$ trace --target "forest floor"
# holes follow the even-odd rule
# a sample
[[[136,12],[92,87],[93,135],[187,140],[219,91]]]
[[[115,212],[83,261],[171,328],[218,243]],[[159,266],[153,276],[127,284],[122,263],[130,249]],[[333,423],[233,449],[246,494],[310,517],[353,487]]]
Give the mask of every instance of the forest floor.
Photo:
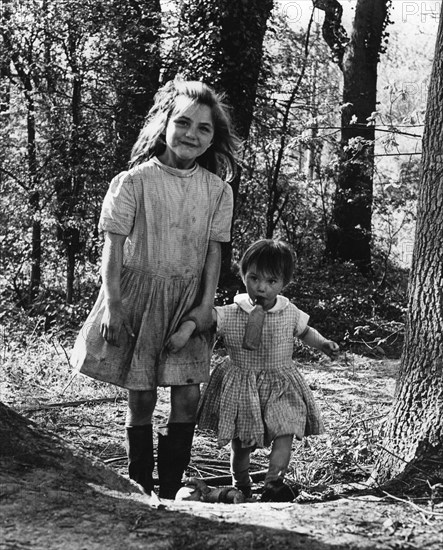
[[[164,501],[154,507],[127,479],[123,443],[125,396],[123,391],[71,374],[65,348],[56,340],[48,339],[30,346],[18,356],[13,346],[1,357],[0,400],[78,453],[87,461],[83,473],[62,463],[55,467],[3,462],[0,472],[0,549],[145,549],[301,549],[324,550],[357,549],[441,550],[443,546],[443,504],[432,501],[432,493],[401,497],[381,491],[365,491],[363,483],[369,474],[381,442],[380,430],[393,398],[398,360],[372,359],[345,353],[337,361],[307,355],[299,365],[314,392],[324,417],[327,433],[295,445],[288,479],[299,484],[302,490],[295,502],[226,504]],[[188,475],[206,478],[228,474],[229,448],[219,449],[212,435],[197,431]],[[165,423],[168,411],[168,391],[161,391],[155,415],[155,428]],[[254,471],[266,469],[266,449],[253,453]]]

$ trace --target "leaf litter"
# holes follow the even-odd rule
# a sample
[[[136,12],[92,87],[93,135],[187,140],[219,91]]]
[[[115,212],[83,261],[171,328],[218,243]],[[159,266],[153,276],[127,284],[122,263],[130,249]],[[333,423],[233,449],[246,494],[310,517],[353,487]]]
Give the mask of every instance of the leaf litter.
[[[371,471],[381,441],[380,432],[393,399],[399,360],[375,359],[344,352],[336,362],[312,353],[300,360],[299,367],[314,393],[326,426],[326,434],[295,443],[287,479],[301,488],[295,503],[210,504],[195,502],[167,502],[167,510],[185,515],[202,528],[201,537],[183,527],[180,540],[169,537],[165,518],[158,516],[155,526],[140,512],[138,524],[131,531],[134,540],[150,539],[154,548],[269,548],[269,534],[282,547],[295,537],[309,537],[311,548],[357,548],[440,549],[443,544],[442,510],[426,495],[414,501],[397,499],[391,495],[365,491],[365,482]],[[123,430],[126,407],[126,396],[123,390],[73,374],[67,360],[68,345],[55,338],[34,339],[21,349],[11,346],[2,352],[2,377],[0,381],[0,400],[44,428],[97,458],[119,475],[126,477],[126,459],[123,444]],[[229,484],[229,446],[219,449],[213,434],[197,430],[188,475],[200,477],[216,484]],[[251,469],[257,492],[261,486],[267,466],[268,449],[259,449],[252,454]],[[169,407],[169,390],[160,388],[158,402],[154,415],[154,428],[166,424]],[[23,481],[2,478],[4,492],[0,492],[0,506],[23,493]],[[223,531],[217,533],[201,521],[210,519]],[[138,495],[130,506],[136,507],[144,499]],[[100,516],[94,514],[91,520],[100,524]],[[71,529],[81,529],[80,524],[74,521]],[[63,491],[57,490],[56,497],[63,500]],[[216,354],[213,360],[215,364],[223,358]]]

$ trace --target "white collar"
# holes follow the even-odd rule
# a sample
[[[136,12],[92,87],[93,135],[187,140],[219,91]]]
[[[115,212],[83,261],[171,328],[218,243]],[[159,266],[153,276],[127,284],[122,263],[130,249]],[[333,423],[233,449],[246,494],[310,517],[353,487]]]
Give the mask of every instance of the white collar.
[[[252,310],[254,306],[251,302],[247,293],[237,294],[239,295],[234,296],[234,303],[236,304],[243,310],[249,314],[251,310]],[[267,313],[276,313],[283,310],[287,307],[289,303],[289,299],[281,295],[278,294],[276,304],[272,308],[267,311]]]

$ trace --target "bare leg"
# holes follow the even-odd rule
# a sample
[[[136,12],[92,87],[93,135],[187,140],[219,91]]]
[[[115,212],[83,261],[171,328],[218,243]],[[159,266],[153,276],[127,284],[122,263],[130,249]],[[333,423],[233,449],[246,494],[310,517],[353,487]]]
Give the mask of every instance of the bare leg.
[[[252,482],[249,473],[251,448],[245,448],[241,446],[241,442],[238,438],[231,441],[231,459],[230,459],[232,479],[233,479],[233,486],[240,488],[246,492],[246,488],[251,488]]]
[[[287,471],[291,455],[293,435],[285,435],[276,438],[273,442],[270,457],[270,461],[268,471],[266,476],[261,500],[265,502],[289,502],[294,500],[298,494],[298,489],[288,484],[284,483],[284,477]]]
[[[195,423],[198,404],[200,397],[200,386],[196,384],[195,385],[179,386],[171,386],[171,410],[169,418],[169,423],[186,423],[190,422]]]
[[[265,479],[265,485],[271,481],[274,481],[278,479],[283,479],[285,475],[291,458],[293,435],[278,436],[273,442],[269,462],[268,472]]]
[[[154,411],[157,399],[157,394],[156,390],[140,391],[129,390],[128,395],[128,403],[126,419],[126,426],[135,426],[151,424],[153,411]]]

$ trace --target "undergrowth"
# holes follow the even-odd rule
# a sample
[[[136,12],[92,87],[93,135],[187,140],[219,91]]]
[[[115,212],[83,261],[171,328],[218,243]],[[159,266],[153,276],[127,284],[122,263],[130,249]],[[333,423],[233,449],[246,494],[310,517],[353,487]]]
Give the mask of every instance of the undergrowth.
[[[55,334],[41,334],[31,330],[18,342],[9,341],[2,351],[0,367],[0,400],[46,428],[102,458],[112,460],[119,456],[121,460],[111,464],[120,473],[126,474],[126,463],[122,437],[126,404],[126,391],[73,373],[69,361],[69,345]],[[384,372],[383,362],[344,352],[338,360],[332,361],[325,357],[297,357],[301,369],[313,391],[324,418],[326,433],[322,436],[305,438],[302,442],[296,442],[287,477],[303,487],[310,488],[334,484],[362,482],[367,478],[375,459],[381,426],[390,404],[393,379],[389,368]],[[218,449],[214,435],[197,433],[193,454],[195,458],[203,457],[199,464],[201,475],[210,475],[204,456],[220,459],[222,470],[229,474],[229,446]],[[166,423],[169,407],[169,391],[161,388],[154,422],[158,424]],[[252,461],[256,469],[267,469],[269,449],[259,449],[252,454]],[[222,358],[217,352],[213,359],[213,365]]]
[[[332,362],[296,340],[294,354],[313,390],[323,414],[327,430],[325,435],[309,438],[295,445],[288,477],[303,486],[310,487],[326,484],[357,482],[366,479],[374,462],[383,421],[392,399],[386,393],[386,384],[393,385],[393,375],[388,371],[378,379],[375,373],[381,364],[393,364],[388,359],[400,357],[403,336],[407,273],[393,268],[387,275],[375,273],[372,279],[364,278],[350,265],[332,265],[313,261],[299,263],[293,282],[285,289],[285,293],[299,308],[310,314],[310,325],[340,344],[342,354],[339,360]],[[81,376],[74,376],[69,361],[69,354],[75,337],[98,293],[98,285],[91,283],[85,286],[83,294],[74,305],[64,305],[61,293],[54,291],[43,291],[38,301],[30,308],[16,305],[8,294],[0,312],[0,400],[16,408],[44,426],[58,431],[65,437],[101,456],[112,458],[109,452],[124,452],[119,433],[124,423],[125,391]],[[229,460],[229,448],[218,449],[213,438],[197,436],[195,450],[205,456],[217,456],[227,465]],[[157,422],[162,422],[168,413],[168,392],[160,391]],[[266,468],[268,450],[256,450],[252,461]],[[62,404],[84,400],[93,404],[72,408]],[[222,288],[217,299],[219,304],[225,302],[227,293]],[[233,291],[243,291],[241,281],[237,280]],[[217,346],[214,361],[224,352]],[[124,468],[124,461],[115,465]]]
[[[296,269],[294,280],[282,292],[301,309],[310,315],[310,324],[329,338],[338,342],[342,349],[367,356],[396,358],[400,356],[403,341],[406,303],[407,271],[391,264],[388,271],[383,263],[383,269],[375,263],[371,277],[363,277],[352,264],[327,263],[321,257],[301,258]],[[82,283],[78,284],[75,304],[65,304],[62,290],[56,288],[42,289],[38,298],[30,305],[15,301],[13,291],[4,292],[0,309],[0,343],[2,349],[12,346],[26,346],[29,335],[45,335],[58,338],[69,346],[93,305],[99,289],[97,276],[90,272]],[[216,299],[218,305],[231,300],[235,293],[245,291],[239,276],[234,275],[228,284],[221,284]]]

